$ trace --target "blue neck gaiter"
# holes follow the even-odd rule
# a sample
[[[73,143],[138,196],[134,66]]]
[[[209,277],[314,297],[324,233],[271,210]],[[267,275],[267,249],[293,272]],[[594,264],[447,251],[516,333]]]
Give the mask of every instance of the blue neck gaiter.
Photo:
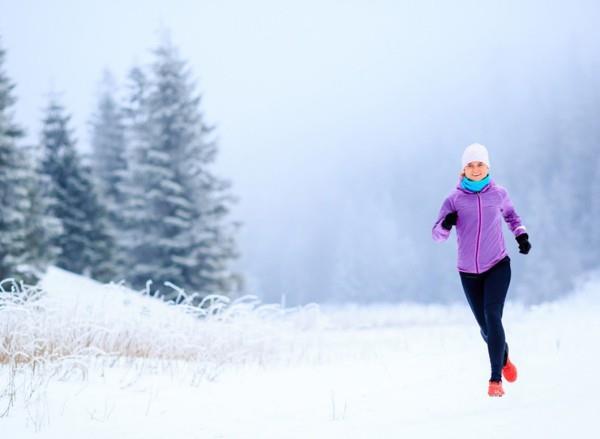
[[[471,180],[464,176],[461,182],[461,187],[472,192],[479,192],[487,186],[490,182],[490,175],[488,174],[485,178],[479,181],[475,181]]]

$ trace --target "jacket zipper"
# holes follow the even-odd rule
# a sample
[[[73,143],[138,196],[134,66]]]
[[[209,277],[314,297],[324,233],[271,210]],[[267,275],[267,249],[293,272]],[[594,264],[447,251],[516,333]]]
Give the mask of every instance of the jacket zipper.
[[[479,273],[479,266],[478,262],[479,248],[481,229],[481,219],[482,215],[481,206],[481,200],[480,195],[481,194],[477,193],[478,203],[478,228],[476,244],[475,262],[476,264],[476,272]]]

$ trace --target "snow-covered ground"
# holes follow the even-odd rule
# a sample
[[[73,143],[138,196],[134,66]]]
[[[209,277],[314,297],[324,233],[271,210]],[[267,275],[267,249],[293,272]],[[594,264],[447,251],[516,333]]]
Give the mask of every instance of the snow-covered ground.
[[[505,398],[487,397],[488,361],[485,347],[465,302],[452,307],[413,305],[329,308],[311,306],[286,310],[248,300],[226,307],[213,317],[198,321],[185,307],[170,306],[116,286],[104,286],[54,268],[41,283],[47,294],[33,305],[0,306],[1,353],[13,361],[0,366],[0,413],[12,402],[11,410],[0,421],[1,438],[395,438],[530,438],[597,437],[598,393],[597,367],[600,360],[600,281],[584,282],[575,293],[560,301],[527,308],[509,303],[505,309],[505,326],[513,360],[519,368],[519,381],[505,384]],[[40,361],[17,364],[18,358]]]

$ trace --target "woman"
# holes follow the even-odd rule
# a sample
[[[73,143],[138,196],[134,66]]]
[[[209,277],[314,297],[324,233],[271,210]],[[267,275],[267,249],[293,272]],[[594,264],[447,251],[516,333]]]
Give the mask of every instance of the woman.
[[[462,158],[462,169],[457,187],[444,201],[432,231],[434,241],[444,241],[449,237],[452,226],[456,226],[458,249],[458,268],[461,281],[466,297],[481,330],[482,335],[487,344],[491,368],[491,377],[488,384],[488,396],[503,396],[502,375],[508,382],[514,382],[517,377],[517,370],[514,364],[510,361],[502,321],[503,308],[511,276],[510,259],[506,250],[502,232],[502,217],[506,221],[519,246],[520,253],[527,254],[531,248],[526,230],[514,209],[506,189],[497,185],[490,178],[489,172],[490,164],[488,151],[482,144],[472,144],[465,149]]]

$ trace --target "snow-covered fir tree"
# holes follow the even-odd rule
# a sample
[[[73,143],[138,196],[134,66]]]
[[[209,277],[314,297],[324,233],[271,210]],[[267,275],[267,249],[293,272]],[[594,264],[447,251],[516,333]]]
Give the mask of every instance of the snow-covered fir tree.
[[[32,173],[32,177],[27,179],[25,186],[27,190],[29,201],[29,210],[26,216],[26,229],[25,244],[29,254],[27,266],[30,273],[28,280],[32,282],[36,279],[40,278],[49,264],[53,264],[61,250],[52,243],[52,237],[58,235],[63,230],[60,221],[56,218],[48,215],[43,194],[43,180],[38,172],[33,158],[35,157],[34,148],[31,148],[31,153],[26,153],[24,159],[29,163],[27,169]]]
[[[202,295],[215,292],[226,293],[235,289],[238,278],[229,269],[229,264],[236,255],[234,237],[235,224],[225,222],[233,197],[229,194],[230,184],[212,174],[208,166],[215,160],[217,148],[212,131],[207,125],[200,110],[200,96],[196,94],[186,63],[179,56],[172,44],[165,42],[155,50],[155,59],[147,76],[139,70],[132,70],[127,124],[132,156],[130,185],[137,186],[130,201],[134,207],[128,209],[130,226],[136,232],[131,251],[131,282],[140,288],[151,278],[159,287],[166,281],[174,283],[188,292],[196,292]]]
[[[5,52],[0,45],[0,207],[0,279],[11,277],[30,282],[35,281],[41,270],[47,261],[47,254],[43,251],[44,235],[36,202],[37,193],[36,180],[33,165],[28,151],[18,144],[18,140],[23,136],[24,132],[14,121],[14,107],[16,100],[13,91],[15,86],[4,70]]]
[[[63,107],[54,97],[48,105],[43,122],[42,143],[43,154],[41,168],[45,183],[45,204],[48,208],[48,215],[59,219],[63,232],[52,237],[52,244],[61,250],[56,260],[56,265],[72,272],[87,274],[99,280],[106,281],[111,279],[113,275],[111,268],[113,240],[108,231],[106,212],[99,202],[96,190],[92,183],[91,170],[83,165],[77,152],[69,124],[70,116],[66,115]]]
[[[91,165],[102,204],[107,212],[110,233],[115,239],[115,246],[113,254],[113,271],[122,275],[126,257],[123,242],[125,197],[124,192],[124,181],[127,175],[127,165],[125,135],[122,110],[116,99],[114,81],[110,75],[106,73],[103,82],[97,109],[91,122],[92,130],[92,146]]]
[[[146,267],[141,262],[137,252],[143,251],[143,244],[147,238],[147,216],[145,187],[139,179],[144,177],[143,167],[148,146],[149,134],[148,130],[147,97],[149,85],[146,75],[140,67],[133,67],[129,73],[126,85],[126,98],[122,106],[123,122],[126,145],[127,173],[122,186],[125,202],[122,214],[123,224],[123,232],[120,236],[126,257],[124,265],[127,279],[136,287],[142,287],[147,280],[151,279],[154,267],[151,260]]]

